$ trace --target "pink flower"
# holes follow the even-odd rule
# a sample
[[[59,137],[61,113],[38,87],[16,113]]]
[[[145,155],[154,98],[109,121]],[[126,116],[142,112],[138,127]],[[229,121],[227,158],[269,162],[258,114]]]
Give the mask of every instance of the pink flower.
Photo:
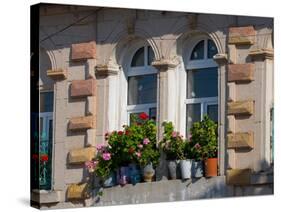
[[[179,132],[173,131],[172,133],[172,137],[175,138],[177,137],[178,133]]]
[[[138,148],[142,149],[143,147],[143,145],[142,144],[138,144]]]
[[[104,149],[105,145],[101,144],[98,144],[96,147],[98,151],[102,151]]]
[[[188,137],[189,139],[190,141],[192,139],[192,135],[190,133]]]
[[[137,152],[135,153],[138,158],[142,157],[141,156],[141,152]]]
[[[193,146],[197,149],[201,148],[200,144],[198,143],[197,143]]]
[[[146,145],[150,143],[150,140],[147,138],[146,137],[143,141],[143,144]]]
[[[89,170],[94,170],[96,167],[98,163],[98,161],[86,161],[85,163],[85,167]]]
[[[102,155],[103,159],[107,161],[111,159],[111,154],[109,153],[103,153]]]

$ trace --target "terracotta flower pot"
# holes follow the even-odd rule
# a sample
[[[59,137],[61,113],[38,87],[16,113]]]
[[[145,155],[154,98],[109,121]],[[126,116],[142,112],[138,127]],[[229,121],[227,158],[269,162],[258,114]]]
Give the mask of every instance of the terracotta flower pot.
[[[205,160],[205,175],[206,177],[210,177],[217,176],[217,172],[218,168],[217,164],[218,160],[217,158],[209,158]]]

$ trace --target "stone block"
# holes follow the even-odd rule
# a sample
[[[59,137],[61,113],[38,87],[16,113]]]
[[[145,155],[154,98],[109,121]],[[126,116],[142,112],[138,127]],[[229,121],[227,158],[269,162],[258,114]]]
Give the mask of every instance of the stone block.
[[[232,101],[231,102],[236,100],[236,84],[233,82],[229,83],[227,83],[228,100],[228,101]]]
[[[229,169],[231,170],[227,170],[226,177],[226,183],[229,185],[234,185],[239,186],[250,185],[251,181],[251,170],[249,169]]]
[[[236,168],[236,154],[234,149],[228,149],[227,152],[227,158],[228,156],[227,163],[227,167],[228,169],[232,169]]]
[[[249,100],[247,101],[241,101],[229,102],[227,103],[228,109],[227,113],[229,114],[227,115],[252,115],[254,112],[254,101]]]
[[[254,43],[256,39],[256,31],[253,26],[246,26],[244,27],[230,27],[229,30],[229,38],[228,42],[229,44],[242,45],[250,45],[254,44]]]
[[[65,79],[67,78],[67,74],[66,70],[62,69],[50,69],[52,70],[47,70],[47,76],[52,79],[55,80]]]
[[[68,156],[68,160],[69,164],[80,164],[91,160],[95,157],[96,153],[96,148],[92,147],[89,147],[85,148],[75,149],[70,151]]]
[[[74,60],[83,60],[92,58],[96,58],[96,42],[94,41],[90,42],[80,43],[72,44],[71,47],[71,59]]]
[[[227,148],[232,149],[250,149],[254,148],[254,133],[252,132],[240,132],[238,133],[231,133],[227,135]]]
[[[79,184],[71,184],[68,186],[67,193],[67,199],[70,200],[79,200],[87,198],[88,194],[88,184],[86,183],[81,183]]]
[[[76,80],[72,81],[72,83],[70,87],[70,96],[73,97],[79,97],[92,96],[96,95],[97,85],[97,83],[95,79],[89,79],[87,80]]]
[[[94,146],[96,143],[96,129],[88,129],[87,131],[86,142],[86,146]]]
[[[233,115],[229,115],[231,116],[227,116],[227,132],[231,133],[235,133],[235,116]]]
[[[92,115],[96,116],[97,110],[97,96],[89,96],[87,97],[86,106],[86,112],[88,115]]]
[[[237,60],[237,50],[235,45],[231,44],[232,45],[228,45],[228,50],[229,54],[228,52],[228,57],[229,63],[234,64],[236,64]]]
[[[254,80],[254,73],[255,65],[252,63],[246,63],[244,64],[229,64],[228,67],[228,82],[250,82]]]
[[[269,59],[273,59],[274,55],[274,53],[273,49],[270,49],[262,48],[260,49],[255,49],[250,51],[249,56],[250,56],[252,60],[260,60]]]
[[[31,194],[31,200],[37,202],[41,204],[52,203],[57,203],[61,201],[61,197],[62,193],[61,191],[55,191],[37,190],[33,190]]]
[[[84,117],[79,117],[71,118],[69,122],[69,129],[73,131],[80,130],[84,130],[92,128],[96,128],[96,120],[95,116],[82,116]]]

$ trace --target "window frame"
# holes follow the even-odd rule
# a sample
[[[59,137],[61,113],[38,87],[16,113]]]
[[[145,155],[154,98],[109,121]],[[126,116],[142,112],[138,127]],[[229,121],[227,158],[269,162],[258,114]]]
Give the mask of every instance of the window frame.
[[[186,81],[185,86],[186,84],[186,94],[184,102],[186,108],[188,104],[200,104],[201,106],[200,114],[202,115],[200,117],[202,121],[204,115],[207,114],[207,109],[208,105],[218,105],[218,111],[219,109],[219,94],[218,92],[218,96],[213,97],[191,98],[187,98],[187,86],[188,82],[187,75],[188,77],[188,72],[193,70],[209,68],[217,68],[217,72],[218,70],[218,64],[212,59],[214,58],[208,58],[208,40],[213,40],[208,37],[204,36],[205,37],[200,37],[193,41],[190,45],[190,49],[188,53],[189,54],[186,54],[187,58],[185,61]],[[202,41],[203,39],[204,41],[204,54],[203,59],[199,59],[191,60],[191,56],[197,44]],[[187,137],[190,132],[187,131],[187,125],[188,121],[186,116],[185,125],[185,133]],[[217,85],[218,91],[219,93],[219,85]],[[187,111],[186,110],[185,113],[185,117],[187,113]],[[207,69],[206,72],[208,71]]]
[[[127,84],[128,84],[128,77],[156,74],[158,73],[157,69],[152,66],[148,64],[148,49],[149,45],[147,44],[143,44],[145,45],[140,46],[134,50],[132,55],[130,59],[126,78],[127,80]],[[145,112],[145,113],[149,114],[149,109],[152,108],[156,108],[156,112],[157,110],[157,96],[156,98],[156,102],[154,103],[140,104],[134,104],[128,105],[128,102],[126,107],[127,113],[127,123],[130,124],[130,114],[135,113]],[[144,66],[131,66],[132,60],[138,50],[143,47],[144,47]],[[128,85],[127,85],[127,100],[128,98],[129,89]]]

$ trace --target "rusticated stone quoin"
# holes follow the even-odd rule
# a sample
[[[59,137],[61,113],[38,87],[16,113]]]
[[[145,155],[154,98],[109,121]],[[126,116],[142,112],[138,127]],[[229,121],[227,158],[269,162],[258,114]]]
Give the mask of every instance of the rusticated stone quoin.
[[[91,160],[95,157],[96,153],[96,148],[92,147],[89,147],[85,148],[75,149],[70,151],[68,156],[68,160],[69,164],[80,164]]]
[[[55,80],[63,79],[67,78],[67,74],[66,70],[62,69],[50,69],[52,70],[47,70],[47,76],[52,79]]]
[[[82,116],[84,117],[79,117],[71,118],[69,122],[69,129],[73,131],[80,130],[84,130],[92,128],[96,128],[96,123],[95,116]]]
[[[252,132],[240,132],[238,133],[231,133],[227,135],[227,147],[230,149],[252,149],[254,146],[254,133]]]
[[[256,32],[253,26],[247,26],[245,27],[230,27],[229,30],[229,38],[228,42],[229,44],[242,45],[250,45],[254,44],[254,43],[256,39]]]
[[[252,115],[254,112],[254,101],[248,100],[250,101],[241,101],[229,102],[227,103],[228,107],[228,115]]]
[[[86,80],[76,80],[72,81],[72,83],[70,87],[70,93],[71,97],[81,97],[90,96],[94,96],[96,95],[96,91],[97,83],[95,79],[90,79]]]
[[[73,44],[71,46],[71,59],[74,60],[83,60],[93,58],[97,57],[96,56],[96,42],[94,41],[90,42],[89,42]]]
[[[254,80],[254,73],[255,65],[252,63],[247,63],[245,64],[229,64],[228,67],[228,82],[249,82]]]
[[[251,182],[251,170],[249,169],[230,169],[232,170],[227,170],[226,181],[227,184],[230,185],[238,185],[236,186],[249,185]]]
[[[87,198],[88,194],[88,188],[87,183],[82,183],[80,184],[72,184],[68,186],[67,193],[67,199],[70,200],[79,200]]]

